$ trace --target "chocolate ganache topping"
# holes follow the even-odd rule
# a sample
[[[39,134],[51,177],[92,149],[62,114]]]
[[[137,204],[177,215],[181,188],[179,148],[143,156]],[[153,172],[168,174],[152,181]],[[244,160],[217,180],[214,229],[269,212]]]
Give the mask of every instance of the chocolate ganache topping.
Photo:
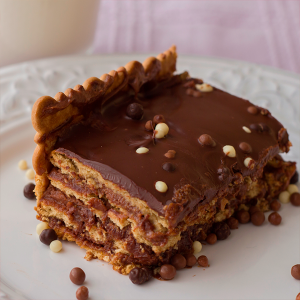
[[[214,197],[219,189],[228,185],[238,171],[244,176],[253,174],[273,156],[279,152],[280,132],[283,126],[267,111],[255,106],[257,113],[253,113],[253,106],[250,102],[231,95],[218,89],[205,86],[201,89],[197,89],[197,85],[202,83],[197,79],[179,80],[175,77],[155,85],[150,82],[141,87],[139,93],[121,91],[103,105],[99,104],[85,121],[73,127],[57,141],[56,148],[66,149],[69,157],[71,151],[85,163],[99,171],[105,179],[110,180],[125,189],[134,197],[140,197],[152,208],[162,214],[164,205],[177,201],[175,195],[177,189],[187,184],[193,187],[196,193],[195,199],[191,199],[194,205],[201,200],[208,200]],[[169,129],[168,133],[163,137],[158,138],[155,129],[159,120],[163,120]],[[163,181],[169,189],[163,193],[154,188],[157,181]],[[141,147],[148,148],[148,153],[143,150],[139,154],[135,151]],[[257,125],[258,130],[253,130],[253,124]],[[285,136],[285,142],[289,141]]]

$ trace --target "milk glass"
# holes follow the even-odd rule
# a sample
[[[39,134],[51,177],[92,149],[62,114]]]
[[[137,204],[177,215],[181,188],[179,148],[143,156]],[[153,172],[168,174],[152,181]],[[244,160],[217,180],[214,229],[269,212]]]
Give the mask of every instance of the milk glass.
[[[96,28],[98,9],[100,0],[0,0],[0,66],[6,65],[23,61],[59,55],[87,53],[91,50]]]

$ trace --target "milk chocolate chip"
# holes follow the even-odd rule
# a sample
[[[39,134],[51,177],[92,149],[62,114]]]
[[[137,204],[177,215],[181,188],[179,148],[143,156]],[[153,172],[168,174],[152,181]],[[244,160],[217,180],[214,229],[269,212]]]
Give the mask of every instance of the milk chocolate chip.
[[[178,254],[176,254],[171,258],[170,263],[178,270],[182,269],[186,267],[186,259],[183,255],[176,253]]]
[[[244,142],[242,142],[239,144],[239,148],[245,153],[250,153],[252,152],[252,148],[251,147],[248,143]]]
[[[196,257],[194,255],[190,254],[185,257],[186,259],[186,265],[187,267],[191,267],[195,265],[197,261]]]
[[[165,123],[165,119],[163,115],[155,115],[153,118],[153,124],[155,125],[161,123]]]
[[[75,284],[78,285],[82,285],[84,283],[86,276],[84,271],[80,268],[77,267],[72,269],[69,276],[71,281]]]
[[[248,112],[254,115],[256,115],[258,112],[258,108],[255,106],[249,106],[247,109]]]
[[[296,206],[300,206],[300,193],[296,192],[296,193],[291,194],[290,199],[290,203],[291,201],[292,205]]]
[[[248,212],[244,210],[240,210],[237,214],[237,218],[241,224],[244,224],[249,222],[250,220],[250,216],[249,212]]]
[[[167,264],[163,265],[162,265],[159,272],[160,275],[163,279],[170,280],[174,278],[176,274],[176,269],[173,265]]]
[[[300,264],[298,264],[294,265],[291,269],[291,274],[295,279],[300,280]]]
[[[77,289],[76,294],[76,298],[79,300],[87,300],[89,296],[89,291],[87,287],[83,286],[81,286],[81,287]]]
[[[164,156],[170,159],[171,159],[175,158],[176,154],[176,151],[174,150],[168,150],[168,152],[164,154]]]
[[[198,257],[198,262],[199,266],[203,267],[207,267],[209,266],[208,262],[208,258],[204,255],[202,255]]]
[[[216,145],[215,141],[214,141],[210,135],[206,134],[202,134],[198,139],[199,143],[203,146],[210,146],[212,147]]]
[[[208,244],[212,244],[211,245],[216,243],[217,242],[217,238],[216,234],[212,233],[208,234],[208,235],[206,239],[206,241]]]
[[[282,204],[278,201],[276,200],[273,200],[270,205],[270,209],[274,211],[278,211],[280,209],[281,205]]]
[[[280,215],[276,212],[274,212],[270,214],[268,218],[268,220],[271,224],[276,226],[280,224],[282,219]]]
[[[148,120],[145,125],[145,129],[148,131],[152,131],[153,129],[153,124],[151,120]]]
[[[265,216],[263,212],[261,211],[257,211],[251,215],[251,222],[256,226],[261,226],[265,220]]]

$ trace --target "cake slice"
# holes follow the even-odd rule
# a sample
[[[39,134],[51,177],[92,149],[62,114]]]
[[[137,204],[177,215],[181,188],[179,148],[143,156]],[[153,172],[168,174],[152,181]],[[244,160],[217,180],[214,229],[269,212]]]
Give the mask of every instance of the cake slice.
[[[53,98],[46,96],[39,98],[34,105],[32,112],[32,123],[37,132],[35,138],[37,144],[33,157],[33,164],[36,174],[37,218],[48,223],[62,239],[73,241],[86,250],[86,259],[98,258],[112,264],[115,270],[127,275],[135,266],[153,268],[169,262],[171,257],[178,253],[185,255],[193,253],[193,242],[205,240],[209,233],[214,232],[219,239],[226,239],[230,233],[226,220],[242,209],[247,211],[250,206],[256,206],[263,211],[268,211],[271,200],[287,187],[296,167],[294,162],[286,162],[280,157],[279,152],[288,152],[291,145],[287,131],[266,109],[255,106],[248,101],[229,94],[189,76],[187,72],[175,75],[177,54],[174,46],[156,58],[150,57],[142,64],[134,60],[123,67],[97,78],[88,78],[84,83],[57,95]]]

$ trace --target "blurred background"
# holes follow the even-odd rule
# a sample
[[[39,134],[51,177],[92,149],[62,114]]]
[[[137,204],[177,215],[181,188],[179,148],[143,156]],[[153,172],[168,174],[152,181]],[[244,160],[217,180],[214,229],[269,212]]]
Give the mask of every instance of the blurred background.
[[[275,67],[299,73],[300,69],[300,0],[100,0],[0,0],[0,67],[22,61],[51,56],[71,54],[159,53],[167,49],[170,45],[175,44],[179,54],[209,56],[236,59]]]

